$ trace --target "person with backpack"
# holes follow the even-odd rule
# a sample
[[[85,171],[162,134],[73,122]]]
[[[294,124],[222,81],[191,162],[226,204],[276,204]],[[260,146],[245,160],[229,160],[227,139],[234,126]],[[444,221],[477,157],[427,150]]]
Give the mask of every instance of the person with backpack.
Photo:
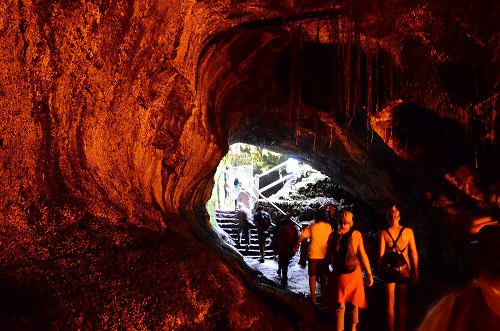
[[[278,276],[281,276],[281,283],[282,287],[286,287],[288,284],[288,268],[291,260],[295,254],[294,248],[299,237],[299,233],[296,225],[291,218],[291,214],[287,214],[282,217],[273,230],[272,245],[277,255],[278,263],[278,271],[277,269]]]
[[[377,263],[378,267],[377,269],[381,277],[385,282],[386,304],[386,309],[388,327],[389,331],[395,331],[395,305],[398,305],[398,331],[405,331],[406,315],[406,294],[408,283],[415,284],[418,280],[418,256],[413,229],[400,225],[400,212],[394,204],[388,211],[386,215],[389,225],[387,229],[381,231],[379,238],[379,245]],[[407,275],[399,274],[393,270],[386,271],[391,268],[389,260],[397,260],[398,254],[402,257],[398,271],[406,271]],[[410,269],[410,256],[412,264]]]
[[[260,253],[260,257],[259,262],[263,263],[264,261],[265,242],[268,235],[267,231],[272,224],[271,214],[267,213],[261,205],[256,208],[256,212],[253,216],[254,223],[257,229],[259,249]]]
[[[246,249],[248,252],[250,245],[250,230],[254,225],[251,212],[243,203],[238,203],[237,208],[236,219],[238,227],[238,234],[237,247],[239,248],[241,247],[242,237],[246,242]]]
[[[362,264],[368,274],[367,281],[367,286],[372,286],[373,282],[373,278],[370,263],[368,257],[364,248],[362,235],[359,231],[352,229],[353,225],[353,213],[345,210],[339,214],[337,230],[331,233],[328,239],[328,244],[327,257],[332,267],[332,271],[328,276],[327,295],[325,307],[331,311],[332,305],[335,310],[336,330],[340,331],[344,330],[344,319],[346,317],[349,324],[349,328],[345,330],[356,330],[356,326],[359,321],[359,313],[358,309],[367,307],[361,265]]]

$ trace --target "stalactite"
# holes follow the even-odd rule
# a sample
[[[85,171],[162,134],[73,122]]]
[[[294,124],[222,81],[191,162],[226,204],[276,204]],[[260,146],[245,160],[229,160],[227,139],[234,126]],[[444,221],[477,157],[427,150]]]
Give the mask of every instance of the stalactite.
[[[320,39],[319,41],[320,27],[320,23],[319,19],[316,19],[316,43],[318,43],[319,45]]]
[[[367,53],[366,56],[366,78],[367,94],[366,117],[366,129],[367,131],[366,146],[368,149],[369,135],[371,130],[370,121],[370,115],[372,112],[372,78],[371,55]],[[367,43],[369,42],[367,39]]]
[[[292,27],[291,49],[290,54],[291,58],[290,63],[290,78],[289,76],[290,82],[290,101],[289,99],[290,105],[289,104],[290,110],[288,114],[288,120],[291,125],[292,122],[296,100],[296,82],[297,76],[296,71],[298,67],[297,58],[297,48],[296,37],[295,33],[296,33],[295,29]]]
[[[379,103],[380,105],[379,98],[379,67],[378,62],[379,64],[379,59],[378,52],[376,52],[375,55],[375,75],[374,73],[375,81],[375,114],[378,114],[379,110]]]
[[[386,103],[388,99],[388,74],[387,65],[388,67],[388,61],[386,56],[384,56],[383,59],[382,74],[383,92],[382,108]]]
[[[499,94],[496,94],[493,98],[492,104],[491,121],[492,125],[491,126],[491,140],[492,144],[495,144],[496,121],[497,113],[497,95]],[[497,88],[499,83],[498,80],[495,87],[495,90],[499,90]]]
[[[317,107],[315,108],[314,125],[313,148],[313,152],[315,152],[316,148],[317,128],[318,113],[318,109]],[[320,22],[318,18],[316,21],[316,43],[319,44],[320,42],[319,36],[320,34]]]
[[[477,145],[475,142],[474,146],[475,162],[475,168],[477,171],[478,167],[478,158]]]
[[[334,60],[338,61],[339,51],[339,42],[340,38],[339,25],[339,20],[337,19],[333,21],[335,22],[329,21],[332,27],[332,38],[337,45],[337,58]],[[331,67],[332,72],[331,73],[333,80],[333,82],[332,87],[335,88],[335,83],[339,79],[336,67],[334,63]],[[331,103],[330,108],[331,108],[330,113],[332,116],[334,113],[335,101],[337,100],[335,90],[333,90],[332,93],[333,94]],[[333,137],[333,131],[334,130],[330,129],[330,140],[329,147],[333,146],[332,145]]]
[[[330,135],[329,148],[333,147],[332,146],[333,140],[333,129],[334,128],[330,127]]]
[[[394,96],[393,89],[393,67],[390,62],[390,59],[393,54],[392,43],[392,38],[389,38],[389,55],[387,61],[388,81],[387,85],[388,87],[388,99],[386,96],[386,102],[387,100],[387,99],[392,100]]]
[[[295,121],[295,125],[296,145],[298,145],[298,139],[300,135],[300,130],[301,116],[300,109],[302,102],[301,103],[302,87],[302,78],[303,56],[303,50],[302,27],[302,20],[303,19],[299,20],[298,49],[298,75],[297,80],[298,88],[298,92],[296,95],[297,99],[295,103],[295,107],[296,114]]]
[[[349,116],[350,118],[351,106],[350,98],[351,92],[351,72],[350,68],[351,64],[351,48],[349,44],[348,44],[344,46],[346,50],[344,60],[344,75],[345,79],[344,86],[345,92],[344,90],[345,96],[345,109],[346,121],[348,121]]]
[[[356,53],[356,60],[354,74],[353,99],[352,112],[350,122],[352,122],[356,116],[356,112],[360,109],[361,105],[361,54],[362,50],[360,46],[360,38],[359,33],[356,28],[354,31],[354,42]]]
[[[343,40],[344,42],[344,26],[343,24],[344,18],[343,18],[337,22],[339,27],[338,32],[338,40],[337,53],[336,62],[333,66],[336,68],[337,74],[337,105],[338,111],[339,113],[343,111],[343,91],[342,87],[343,77],[343,70],[341,70],[341,64],[343,63],[344,51]]]

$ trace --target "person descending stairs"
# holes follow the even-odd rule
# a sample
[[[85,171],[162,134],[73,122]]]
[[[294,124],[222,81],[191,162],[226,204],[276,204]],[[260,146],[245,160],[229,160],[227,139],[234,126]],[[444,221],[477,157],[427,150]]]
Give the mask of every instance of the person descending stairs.
[[[260,253],[259,249],[257,229],[254,227],[249,228],[249,241],[248,250],[245,239],[242,242],[241,248],[237,246],[238,240],[238,221],[236,215],[236,211],[224,210],[215,210],[215,216],[216,220],[221,229],[222,229],[229,235],[232,240],[234,246],[243,256],[258,259],[260,258]],[[264,254],[266,258],[270,258],[274,257],[274,252],[269,246],[270,239],[268,238],[266,242]]]

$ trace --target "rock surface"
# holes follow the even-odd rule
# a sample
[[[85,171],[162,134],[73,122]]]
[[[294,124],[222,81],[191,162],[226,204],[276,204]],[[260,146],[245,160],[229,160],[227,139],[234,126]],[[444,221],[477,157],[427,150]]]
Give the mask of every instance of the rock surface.
[[[497,104],[499,90],[498,11],[481,1],[311,1],[273,0],[237,1],[89,0],[4,0],[0,5],[0,193],[1,330],[61,330],[76,329],[179,330],[192,329],[271,330],[320,328],[314,307],[293,294],[278,289],[246,265],[212,230],[204,206],[210,195],[216,167],[232,142],[245,142],[300,157],[372,207],[381,217],[389,204],[397,202],[408,225],[414,228],[420,245],[424,271],[448,281],[463,269],[468,228],[479,217],[498,218],[500,188]]]

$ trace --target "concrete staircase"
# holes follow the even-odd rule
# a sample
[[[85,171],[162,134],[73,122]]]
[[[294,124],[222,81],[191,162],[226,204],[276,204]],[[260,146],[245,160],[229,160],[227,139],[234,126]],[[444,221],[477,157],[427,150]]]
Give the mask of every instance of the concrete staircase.
[[[218,224],[231,238],[237,245],[238,239],[238,225],[236,217],[236,212],[227,210],[215,210],[215,217]],[[258,244],[258,237],[256,228],[252,228],[250,231],[250,243],[248,251],[246,243],[242,238],[242,243],[241,247],[234,246],[243,256],[251,258],[260,259],[260,254]],[[266,259],[274,258],[274,251],[269,248],[271,238],[266,238],[266,247],[264,253]]]

